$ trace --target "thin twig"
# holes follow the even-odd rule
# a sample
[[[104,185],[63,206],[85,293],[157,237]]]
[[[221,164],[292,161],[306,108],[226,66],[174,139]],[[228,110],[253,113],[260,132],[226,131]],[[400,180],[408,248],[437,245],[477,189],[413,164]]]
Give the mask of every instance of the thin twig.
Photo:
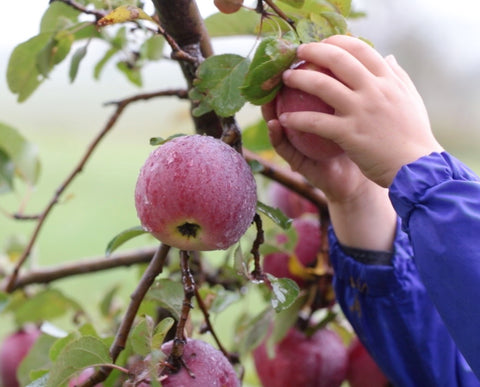
[[[269,178],[276,181],[285,186],[311,201],[320,208],[326,208],[326,198],[323,192],[309,183],[309,182],[299,175],[281,168],[277,165],[262,158],[253,152],[243,147],[243,154],[248,162],[253,161],[260,163],[262,167],[260,173]]]
[[[131,301],[117,331],[114,341],[110,348],[110,354],[114,364],[119,355],[125,347],[127,339],[141,303],[155,279],[163,270],[164,262],[171,247],[162,243],[157,250],[150,263],[144,273],[136,289],[131,295]],[[79,387],[92,387],[105,380],[112,371],[112,367],[101,367],[83,383]]]
[[[28,272],[18,277],[12,288],[12,291],[33,284],[46,284],[64,278],[77,275],[87,274],[124,266],[129,266],[141,263],[148,263],[151,259],[157,248],[144,248],[116,254],[110,257],[100,256],[87,259],[83,259],[77,262],[69,263],[49,268],[36,269]]]
[[[61,195],[74,179],[83,169],[90,157],[101,141],[117,122],[123,111],[129,104],[141,100],[146,100],[160,96],[169,95],[178,95],[181,94],[177,89],[174,94],[172,90],[141,94],[126,98],[122,100],[112,103],[117,107],[101,131],[96,136],[88,147],[84,155],[73,170],[56,190],[52,198],[45,208],[40,214],[36,225],[28,243],[17,263],[9,279],[5,288],[6,293],[11,292],[19,274],[20,269],[29,256],[37,239],[41,229],[47,217],[53,208],[58,202]]]
[[[261,245],[264,241],[264,234],[261,217],[257,212],[254,217],[254,222],[256,226],[257,230],[257,235],[252,245],[251,252],[254,258],[254,268],[251,274],[252,279],[256,281],[265,281],[265,276],[261,267],[260,262],[260,256],[259,249]]]

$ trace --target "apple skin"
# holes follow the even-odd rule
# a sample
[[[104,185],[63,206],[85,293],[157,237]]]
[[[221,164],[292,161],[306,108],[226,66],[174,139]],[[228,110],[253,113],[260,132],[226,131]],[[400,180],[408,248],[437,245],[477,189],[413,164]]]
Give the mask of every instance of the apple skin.
[[[274,358],[269,358],[266,347],[265,341],[253,351],[254,364],[263,387],[291,387],[295,386],[310,387],[339,387],[345,379],[347,364],[347,349],[336,332],[327,328],[319,329],[313,336],[309,337],[295,328],[291,328],[285,337],[278,343],[274,345]]]
[[[278,208],[287,216],[291,218],[296,218],[306,213],[318,214],[318,209],[312,202],[286,187],[278,182],[272,181],[268,189],[268,195],[271,205]]]
[[[95,369],[93,367],[89,367],[89,368],[84,369],[78,376],[71,379],[68,384],[68,387],[75,387],[82,384],[83,383],[88,380],[88,378],[94,374],[95,373]],[[96,387],[101,387],[104,385],[102,384],[96,384]]]
[[[41,333],[39,329],[35,327],[29,327],[15,332],[8,336],[4,341],[0,349],[0,385],[7,387],[19,387],[19,382],[17,378],[17,369],[23,359],[27,354]]]
[[[294,253],[299,261],[305,266],[314,265],[321,246],[321,232],[318,219],[306,216],[293,219],[292,224],[297,233],[297,243],[294,249]],[[297,282],[301,289],[305,284],[303,279],[290,272],[288,264],[289,260],[289,254],[282,252],[272,252],[264,256],[263,265],[263,270],[268,273],[278,278],[289,278]],[[278,243],[286,242],[287,234],[279,234],[277,237]]]
[[[163,387],[240,387],[240,382],[233,367],[223,353],[209,344],[201,340],[195,339],[188,339],[184,347],[184,352],[182,357],[189,370],[196,376],[192,378],[183,366],[179,372],[162,375],[161,383]],[[173,341],[168,341],[162,345],[161,349],[168,356],[172,349]]]
[[[284,85],[279,91],[275,99],[276,114],[279,116],[285,112],[309,111],[334,114],[334,109],[319,98],[311,94]],[[306,156],[316,161],[320,161],[343,154],[343,150],[336,144],[330,140],[326,139],[314,134],[290,129],[284,128],[286,135],[290,142],[295,148]],[[325,70],[323,70],[309,63],[302,62],[293,67],[297,69],[304,69],[331,74]]]
[[[349,357],[347,371],[347,379],[351,387],[387,387],[390,383],[366,349],[357,337],[354,337],[351,342],[348,348],[348,355]]]
[[[238,11],[242,6],[243,4],[243,0],[214,0],[214,3],[218,10],[223,13],[228,14],[234,13]]]
[[[175,138],[160,146],[149,155],[138,176],[135,193],[135,203],[138,216],[144,229],[165,244],[187,251],[197,250],[202,251],[225,249],[238,241],[251,224],[255,215],[257,198],[256,183],[251,170],[243,156],[221,140],[209,136],[199,135],[190,135]]]

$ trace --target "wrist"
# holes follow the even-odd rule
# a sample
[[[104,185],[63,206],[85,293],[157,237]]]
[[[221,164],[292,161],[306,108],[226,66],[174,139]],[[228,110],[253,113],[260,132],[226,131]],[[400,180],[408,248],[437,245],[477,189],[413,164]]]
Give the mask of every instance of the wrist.
[[[397,216],[388,196],[388,190],[370,181],[348,198],[341,201],[328,201],[328,205],[331,222],[340,243],[346,246],[362,249],[386,251],[391,251],[396,230]]]

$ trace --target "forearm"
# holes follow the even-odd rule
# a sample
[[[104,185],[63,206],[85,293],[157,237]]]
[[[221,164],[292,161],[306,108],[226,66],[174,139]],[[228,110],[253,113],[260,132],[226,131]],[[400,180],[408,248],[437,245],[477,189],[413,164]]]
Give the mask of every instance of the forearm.
[[[328,205],[331,222],[339,242],[343,245],[355,248],[368,250],[387,251],[391,252],[393,244],[397,223],[397,216],[389,199],[387,190],[369,181],[360,188],[362,188],[354,197],[341,201],[329,201]]]

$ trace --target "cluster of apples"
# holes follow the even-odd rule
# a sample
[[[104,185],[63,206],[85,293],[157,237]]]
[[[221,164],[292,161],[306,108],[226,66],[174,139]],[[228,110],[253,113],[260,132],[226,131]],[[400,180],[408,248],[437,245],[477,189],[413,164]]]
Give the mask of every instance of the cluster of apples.
[[[355,335],[347,346],[338,333],[327,326],[309,335],[295,326],[289,329],[284,338],[273,346],[272,354],[268,355],[266,338],[253,352],[254,362],[259,379],[264,387],[310,386],[315,387],[338,387],[347,380],[352,387],[384,387],[388,385],[387,379]],[[263,270],[279,278],[291,278],[303,291],[315,284],[315,279],[305,278],[292,271],[292,258],[305,268],[315,266],[321,247],[321,230],[317,214],[319,210],[311,202],[279,183],[272,182],[267,193],[271,204],[293,219],[292,224],[297,234],[296,244],[291,254],[281,251],[268,253],[264,257]],[[288,235],[280,232],[276,237],[277,246],[288,242]]]

